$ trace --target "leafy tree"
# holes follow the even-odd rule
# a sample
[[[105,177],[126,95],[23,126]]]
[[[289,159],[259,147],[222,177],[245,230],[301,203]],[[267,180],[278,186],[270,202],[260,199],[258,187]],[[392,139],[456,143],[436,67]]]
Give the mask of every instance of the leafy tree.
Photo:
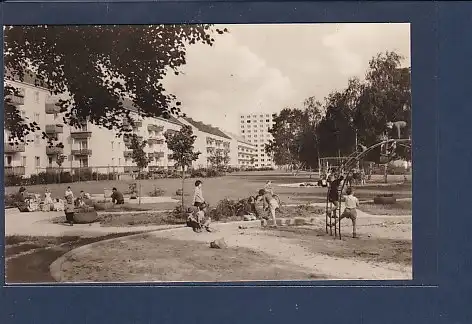
[[[63,154],[58,154],[56,157],[56,164],[57,164],[59,168],[59,172],[58,175],[59,177],[58,182],[61,183],[61,180],[62,166],[66,159],[66,156]]]
[[[131,157],[133,162],[135,163],[140,171],[140,172],[146,168],[150,162],[144,150],[147,144],[147,141],[143,141],[139,139],[139,138],[136,134],[128,135],[129,139],[129,143],[130,143],[129,147],[132,151]]]
[[[175,167],[180,167],[182,170],[182,201],[181,199],[182,212],[184,212],[184,194],[185,172],[185,168],[191,166],[193,161],[196,161],[201,153],[199,152],[194,152],[194,144],[197,137],[198,136],[194,135],[191,126],[187,125],[183,125],[178,132],[167,132],[164,134],[167,142],[167,146],[173,153],[168,157],[175,161]]]
[[[141,174],[143,170],[147,167],[150,161],[146,154],[144,150],[147,144],[147,141],[143,141],[138,138],[137,134],[127,135],[129,142],[129,147],[132,151],[131,157],[133,162],[137,165],[138,169],[138,179],[141,179]],[[141,204],[141,184],[139,187],[139,204]]]
[[[219,170],[223,166],[227,166],[230,160],[229,154],[228,150],[217,149],[212,152],[212,153],[208,158],[208,163],[209,161],[212,165],[212,166]]]
[[[84,120],[103,127],[121,132],[127,132],[125,122],[133,122],[129,111],[123,107],[123,101],[129,97],[139,109],[137,114],[143,117],[160,116],[166,117],[172,114],[180,114],[180,103],[174,95],[167,92],[162,82],[167,73],[179,74],[182,66],[186,64],[186,47],[199,42],[212,46],[215,41],[213,35],[228,32],[206,24],[183,25],[139,25],[117,26],[108,25],[84,26],[55,26],[51,25],[31,26],[7,26],[4,30],[5,49],[4,62],[9,78],[23,82],[29,71],[35,72],[35,84],[48,88],[52,94],[68,94],[67,98],[59,101],[59,105],[64,115],[64,122],[72,126],[80,126]],[[5,101],[5,126],[10,132],[11,140],[22,141],[28,133],[38,131],[38,127],[30,123],[19,115],[17,107]],[[12,94],[14,90],[11,86],[5,86],[4,94]]]
[[[297,140],[302,128],[302,124],[303,114],[301,110],[296,109],[284,108],[274,119],[275,124],[269,131],[273,137],[266,146],[265,150],[267,154],[272,155],[274,160],[275,164],[280,166],[285,165],[292,167],[298,166],[299,158],[300,144]]]
[[[385,52],[372,58],[364,81],[354,78],[348,79],[348,85],[345,89],[332,92],[323,103],[317,101],[315,97],[310,97],[305,100],[303,109],[283,109],[275,119],[276,123],[271,131],[274,138],[269,144],[266,150],[274,155],[275,162],[279,165],[302,165],[313,167],[319,164],[318,160],[320,156],[345,156],[357,151],[361,146],[368,147],[378,142],[386,130],[387,121],[405,121],[409,126],[411,119],[411,102],[410,69],[401,67],[402,57],[393,52]],[[409,160],[411,152],[405,146],[397,145],[396,154]],[[369,154],[365,159],[378,162],[380,157],[380,147]]]

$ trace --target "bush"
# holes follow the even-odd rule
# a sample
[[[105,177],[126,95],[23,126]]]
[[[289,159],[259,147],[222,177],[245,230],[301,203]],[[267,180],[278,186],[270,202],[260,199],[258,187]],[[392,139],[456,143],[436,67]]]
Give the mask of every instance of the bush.
[[[227,218],[236,216],[241,217],[250,213],[254,212],[252,207],[249,203],[249,198],[245,199],[242,199],[238,201],[228,199],[224,199],[218,202],[215,208],[210,209],[210,215],[213,220],[218,221],[223,220]]]
[[[165,194],[165,190],[164,190],[160,188],[154,187],[152,191],[150,193],[149,191],[149,196],[152,197],[160,197],[164,195]]]
[[[21,186],[28,185],[29,183],[28,179],[24,179],[20,176],[16,175],[6,175],[4,178],[4,185],[5,187],[10,186]]]
[[[10,195],[5,195],[4,202],[4,206],[7,207],[17,207],[19,201],[18,199],[18,195],[16,194],[8,194]]]
[[[198,169],[192,169],[190,173],[190,177],[193,178],[204,178],[219,177],[224,175],[224,171],[211,168],[205,169],[207,168],[202,168]]]

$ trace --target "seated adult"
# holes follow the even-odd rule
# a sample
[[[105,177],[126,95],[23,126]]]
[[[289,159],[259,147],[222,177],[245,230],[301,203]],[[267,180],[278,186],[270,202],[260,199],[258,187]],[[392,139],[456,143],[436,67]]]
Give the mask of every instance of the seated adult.
[[[115,188],[113,188],[112,191],[111,200],[112,198],[112,203],[117,204],[124,204],[124,198],[122,193]]]

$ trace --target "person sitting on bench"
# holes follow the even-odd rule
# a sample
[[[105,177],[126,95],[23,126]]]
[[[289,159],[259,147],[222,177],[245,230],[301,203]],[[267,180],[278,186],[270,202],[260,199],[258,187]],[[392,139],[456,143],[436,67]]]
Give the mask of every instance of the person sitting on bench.
[[[123,194],[114,187],[112,190],[112,196],[111,194],[112,203],[117,204],[124,204],[124,199]]]

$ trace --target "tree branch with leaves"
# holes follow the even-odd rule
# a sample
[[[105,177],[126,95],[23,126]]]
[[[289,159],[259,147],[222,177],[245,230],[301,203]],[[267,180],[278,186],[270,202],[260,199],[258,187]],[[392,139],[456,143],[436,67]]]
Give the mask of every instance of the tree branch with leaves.
[[[187,125],[183,125],[178,132],[170,131],[172,132],[167,131],[164,135],[166,139],[168,149],[172,151],[172,154],[169,155],[169,158],[176,162],[174,165],[177,168],[181,168],[182,174],[182,201],[181,199],[182,213],[184,210],[184,195],[185,173],[186,168],[192,166],[193,161],[196,161],[201,153],[202,152],[194,152],[194,146],[197,136],[193,134],[192,126]]]

